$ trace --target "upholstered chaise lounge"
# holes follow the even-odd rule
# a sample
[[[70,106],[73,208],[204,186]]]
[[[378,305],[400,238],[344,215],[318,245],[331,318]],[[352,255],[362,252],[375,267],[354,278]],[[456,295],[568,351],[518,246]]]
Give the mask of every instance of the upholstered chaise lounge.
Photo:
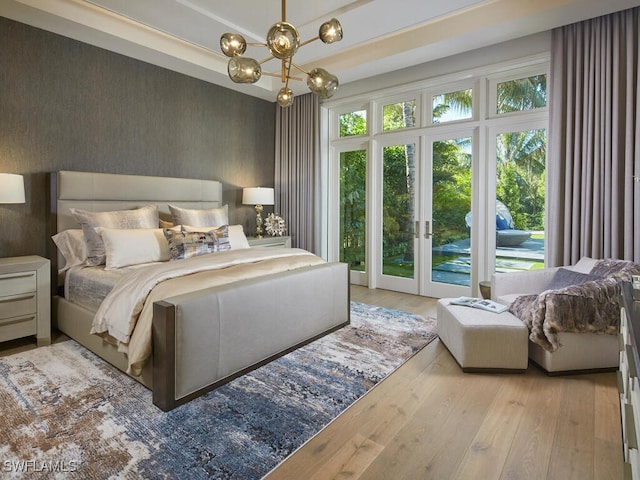
[[[632,274],[640,274],[640,265],[631,262],[616,260],[597,260],[584,257],[574,266],[518,272],[493,274],[491,293],[494,301],[510,306],[510,311],[524,322],[529,329],[529,357],[550,373],[617,368],[619,360],[618,335],[620,315],[618,301],[621,282],[630,279]]]

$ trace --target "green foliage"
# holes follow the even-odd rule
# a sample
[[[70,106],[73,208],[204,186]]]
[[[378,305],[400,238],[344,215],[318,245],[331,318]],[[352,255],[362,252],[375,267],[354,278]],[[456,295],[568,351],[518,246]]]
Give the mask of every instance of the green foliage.
[[[402,102],[394,104],[388,104],[383,107],[383,130],[388,131],[411,127],[415,126],[415,116],[416,102],[414,100],[409,102]]]
[[[472,117],[472,89],[463,90],[435,96],[433,97],[432,114],[432,120],[434,124],[440,123],[445,115],[450,114],[449,121]]]
[[[497,139],[497,174],[496,197],[505,204],[512,214],[516,228],[524,230],[544,230],[545,186],[546,130],[532,130],[506,133],[499,135]]]
[[[383,232],[383,256],[386,258],[400,255],[404,256],[412,237],[413,210],[409,204],[410,193],[409,188],[409,182],[414,183],[407,177],[407,150],[404,145],[384,147],[383,152],[383,220],[382,224]]]
[[[498,114],[513,112],[524,111],[543,107],[547,105],[546,75],[542,74],[526,78],[513,80],[497,84],[497,95],[498,99],[497,112]]]
[[[469,139],[459,139],[433,142],[433,172],[432,176],[433,200],[433,245],[441,245],[468,238],[468,233],[466,228],[465,217],[471,206],[471,155],[466,152]]]
[[[366,111],[359,111],[355,112],[345,113],[339,116],[340,127],[339,136],[342,137],[366,134],[367,130],[366,119]]]
[[[366,229],[366,153],[363,149],[358,151],[342,152],[340,158],[340,237],[342,241],[342,247],[340,253],[340,261],[347,263],[355,268],[365,264]]]

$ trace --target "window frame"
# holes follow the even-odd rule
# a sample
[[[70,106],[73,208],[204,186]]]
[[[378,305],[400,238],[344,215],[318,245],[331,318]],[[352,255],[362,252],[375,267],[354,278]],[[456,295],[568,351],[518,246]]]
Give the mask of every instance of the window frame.
[[[487,107],[486,118],[491,119],[502,118],[512,116],[518,116],[542,112],[548,112],[549,96],[548,90],[549,72],[549,65],[537,64],[523,67],[496,74],[487,75]],[[532,109],[501,113],[497,113],[497,88],[498,84],[510,81],[522,79],[542,74],[546,75],[547,81],[547,103],[545,107],[540,107]]]
[[[426,126],[435,127],[453,125],[477,121],[479,117],[479,107],[480,103],[479,98],[480,90],[478,87],[477,77],[466,81],[446,83],[430,87],[425,93],[425,116],[422,123]],[[464,90],[472,90],[472,113],[471,117],[462,119],[438,123],[433,123],[433,105],[434,97],[438,95],[443,95]]]
[[[331,111],[329,129],[329,133],[331,141],[343,141],[349,139],[362,139],[370,136],[372,131],[371,124],[372,118],[370,104],[368,103],[358,103],[343,106],[337,109]],[[364,134],[355,135],[351,135],[343,137],[340,136],[340,116],[345,114],[359,112],[364,111],[366,115],[366,128]]]
[[[373,135],[383,135],[394,134],[400,132],[405,132],[417,129],[422,128],[423,124],[423,118],[422,111],[423,107],[422,92],[418,91],[413,91],[382,98],[374,100],[374,114],[375,118]],[[391,130],[384,130],[384,106],[397,104],[407,101],[415,101],[415,120],[416,124],[412,127],[408,127]]]

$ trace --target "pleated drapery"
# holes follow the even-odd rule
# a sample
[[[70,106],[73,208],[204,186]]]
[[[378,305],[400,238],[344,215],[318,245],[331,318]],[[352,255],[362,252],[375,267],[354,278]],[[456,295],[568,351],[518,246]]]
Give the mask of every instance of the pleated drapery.
[[[624,259],[640,262],[640,81],[638,56],[640,52],[639,21],[640,7],[554,29],[552,36],[549,103],[550,115],[547,212],[549,216],[547,259],[552,266],[573,264],[583,256]]]
[[[277,107],[276,118],[275,179],[275,208],[286,222],[288,233],[292,238],[292,246],[302,248],[314,253],[319,254],[320,243],[319,239],[321,222],[320,213],[321,192],[320,187],[321,170],[320,159],[320,113],[319,98],[311,92],[302,96],[296,97],[292,106],[285,108]]]

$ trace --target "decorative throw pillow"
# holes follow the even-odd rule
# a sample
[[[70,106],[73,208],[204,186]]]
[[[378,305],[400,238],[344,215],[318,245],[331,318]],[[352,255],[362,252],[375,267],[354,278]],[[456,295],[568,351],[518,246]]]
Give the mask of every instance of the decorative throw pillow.
[[[52,239],[65,261],[64,266],[57,271],[62,273],[74,266],[83,265],[87,259],[86,246],[82,229],[69,229],[52,236]]]
[[[570,286],[583,284],[588,281],[597,280],[603,278],[598,275],[587,274],[560,267],[555,273],[546,289],[547,290],[559,290]]]
[[[130,210],[113,211],[103,212],[92,212],[71,208],[70,212],[82,226],[87,250],[87,264],[92,266],[104,264],[106,259],[104,244],[100,236],[94,228],[100,227],[125,229],[142,228],[157,228],[159,223],[158,210],[157,205],[149,205],[138,209]]]
[[[228,228],[228,237],[230,246],[229,249],[241,249],[250,248],[248,241],[244,233],[242,225],[229,225]],[[188,225],[182,225],[182,229],[187,232],[208,231],[217,227],[199,227]]]
[[[106,263],[105,270],[109,270],[146,263],[168,261],[170,256],[168,243],[161,228],[149,229],[115,229],[99,227],[97,229],[104,243],[106,255]]]
[[[200,227],[217,226],[228,225],[228,205],[219,208],[205,209],[201,210],[195,209],[186,209],[168,204],[168,205],[172,215],[174,225],[190,225]]]
[[[201,231],[192,232],[182,231],[175,231],[168,229],[163,230],[164,234],[169,246],[171,260],[183,259],[206,254],[213,253],[230,249],[230,245],[228,239],[228,226],[222,226],[205,232]]]
[[[213,232],[216,236],[216,244],[215,251],[218,252],[229,250],[232,248],[230,241],[229,229],[229,225],[224,225],[219,227],[209,230],[209,232]]]

